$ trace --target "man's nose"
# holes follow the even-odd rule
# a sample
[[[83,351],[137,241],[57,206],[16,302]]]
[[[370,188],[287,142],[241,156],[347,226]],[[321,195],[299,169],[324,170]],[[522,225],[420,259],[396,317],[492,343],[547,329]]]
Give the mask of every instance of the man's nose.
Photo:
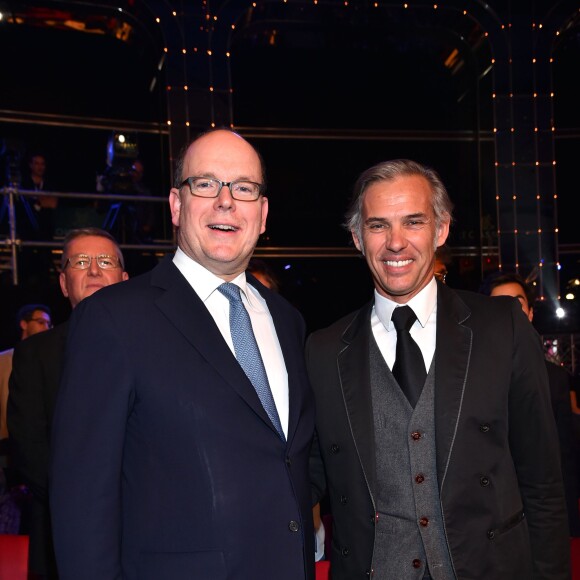
[[[396,226],[392,226],[386,234],[385,245],[390,249],[396,251],[406,246],[406,240],[402,228]]]
[[[94,276],[101,275],[101,269],[98,265],[97,259],[93,258],[94,259],[91,259],[88,271],[89,274]]]
[[[218,207],[230,207],[234,202],[229,185],[223,184],[216,199],[217,201]]]

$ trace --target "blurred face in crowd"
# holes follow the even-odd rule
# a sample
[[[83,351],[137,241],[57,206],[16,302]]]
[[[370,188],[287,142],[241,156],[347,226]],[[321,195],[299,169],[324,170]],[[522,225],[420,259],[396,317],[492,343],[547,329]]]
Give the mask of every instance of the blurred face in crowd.
[[[436,257],[434,267],[434,275],[437,279],[443,283],[446,283],[446,277],[448,273],[447,267],[444,262],[437,258]]]
[[[392,180],[371,183],[364,192],[362,211],[362,239],[358,239],[356,232],[352,232],[355,245],[364,254],[372,275],[376,290],[382,295],[396,302],[403,304],[407,302],[429,283],[433,277],[436,248],[444,244],[449,232],[449,219],[443,221],[437,226],[432,200],[432,193],[428,182],[424,177],[417,175],[400,176]]]
[[[500,284],[492,289],[490,293],[491,296],[510,296],[518,299],[522,307],[522,309],[531,322],[533,318],[533,308],[530,306],[526,297],[524,289],[516,282],[509,282],[502,284]]]
[[[265,286],[271,289],[272,287],[272,281],[267,275],[262,272],[258,271],[254,271],[253,273],[252,271],[253,276]]]
[[[21,338],[25,339],[33,335],[51,328],[52,324],[50,315],[42,310],[33,310],[31,317],[27,320],[20,321],[21,334]]]
[[[173,224],[178,227],[178,245],[184,253],[213,273],[227,281],[233,279],[245,270],[261,233],[265,231],[268,203],[267,199],[261,195],[255,201],[239,201],[232,198],[230,190],[227,186],[222,187],[216,198],[205,198],[192,195],[189,186],[172,188],[169,199]],[[188,148],[183,166],[182,179],[193,176],[209,177],[228,182],[242,180],[262,183],[262,169],[259,157],[251,145],[238,135],[227,131],[217,130],[201,137]]]
[[[73,308],[81,301],[103,287],[128,279],[128,274],[124,271],[116,245],[109,239],[103,237],[90,235],[75,238],[70,241],[65,258],[67,260],[59,279],[62,292],[69,300]],[[87,256],[91,258],[89,267],[85,269],[76,269],[71,265],[71,261],[78,261],[78,256]],[[108,269],[100,268],[96,259],[97,256],[108,256],[112,258],[115,267]]]
[[[46,162],[44,156],[37,155],[32,158],[29,165],[31,173],[31,175],[41,178],[44,176],[46,168]]]
[[[131,167],[130,172],[131,180],[135,183],[139,182],[143,179],[144,173],[144,168],[143,164],[139,161],[135,160]]]

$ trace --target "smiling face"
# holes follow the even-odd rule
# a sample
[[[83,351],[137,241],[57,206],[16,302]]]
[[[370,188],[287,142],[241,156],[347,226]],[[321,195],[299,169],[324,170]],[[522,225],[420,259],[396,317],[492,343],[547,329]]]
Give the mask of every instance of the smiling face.
[[[407,302],[429,283],[433,276],[436,248],[444,243],[448,236],[450,220],[445,217],[438,226],[432,203],[432,195],[428,181],[424,177],[417,175],[400,176],[390,181],[378,181],[369,185],[364,193],[362,208],[362,240],[352,231],[353,239],[356,246],[364,255],[371,272],[376,290],[382,295],[396,302],[403,304]]]
[[[237,201],[232,198],[228,187],[223,187],[216,198],[194,197],[187,186],[179,188],[172,188],[169,199],[173,225],[179,228],[177,236],[179,247],[191,258],[216,275],[227,281],[231,280],[245,270],[252,255],[260,234],[265,231],[268,203],[267,199],[261,195],[256,201]],[[244,180],[262,183],[262,169],[259,157],[251,145],[238,135],[228,131],[217,130],[202,136],[189,147],[184,160],[182,179],[192,176],[210,177],[224,181]]]

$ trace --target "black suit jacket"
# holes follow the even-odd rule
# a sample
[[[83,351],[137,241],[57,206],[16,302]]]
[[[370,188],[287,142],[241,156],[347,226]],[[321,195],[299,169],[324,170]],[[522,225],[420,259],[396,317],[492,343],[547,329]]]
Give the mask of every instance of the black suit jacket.
[[[568,515],[570,535],[576,537],[580,537],[580,517],[578,493],[579,488],[578,475],[579,458],[575,454],[573,439],[575,435],[573,428],[573,417],[570,394],[572,387],[572,377],[566,369],[546,359],[546,367],[548,372],[551,402],[557,428],[560,447],[562,470],[565,494],[568,511]]]
[[[438,283],[435,365],[435,432],[437,473],[447,541],[457,579],[490,578],[496,580],[569,579],[569,545],[556,431],[550,405],[546,371],[539,337],[524,315],[518,302],[511,298],[491,298],[474,293],[457,292]],[[376,478],[374,437],[369,368],[370,317],[373,304],[369,304],[331,326],[311,334],[307,344],[307,364],[317,407],[316,432],[311,468],[316,501],[328,490],[333,522],[331,565],[333,580],[362,580],[371,569],[374,537]]]
[[[13,461],[24,480],[38,499],[47,500],[48,469],[51,425],[60,378],[68,327],[68,321],[45,332],[36,334],[17,344],[14,350],[12,371],[9,381],[9,393],[7,417]]]
[[[50,495],[56,553],[62,580],[102,580],[120,578],[133,580],[186,579],[261,579],[295,580],[314,577],[314,539],[308,458],[314,426],[314,407],[304,362],[304,320],[282,297],[249,278],[266,300],[276,328],[288,373],[289,391],[289,430],[287,443],[282,441],[261,405],[255,391],[219,331],[205,306],[168,256],[149,273],[103,289],[78,305],[71,318],[64,374],[54,419]]]
[[[50,525],[48,498],[48,469],[50,453],[50,439],[53,413],[59,385],[68,328],[68,321],[48,331],[36,334],[19,343],[14,350],[12,371],[9,382],[9,394],[7,418],[12,459],[19,476],[32,492],[33,497],[23,510],[20,529],[30,537],[29,552],[29,570],[49,580],[57,577]]]

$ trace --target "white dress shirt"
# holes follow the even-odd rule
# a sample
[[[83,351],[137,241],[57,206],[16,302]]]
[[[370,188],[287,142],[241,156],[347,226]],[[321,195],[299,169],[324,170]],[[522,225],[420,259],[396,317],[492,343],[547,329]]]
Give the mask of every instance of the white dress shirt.
[[[412,337],[418,345],[424,358],[425,366],[428,373],[435,352],[436,342],[437,285],[434,277],[429,284],[424,288],[406,304],[413,309],[417,317],[410,331]],[[375,290],[375,301],[371,316],[371,326],[374,337],[387,365],[392,370],[395,361],[397,336],[395,327],[391,319],[393,311],[399,304],[382,296]]]
[[[289,397],[288,392],[288,377],[283,356],[272,318],[266,303],[257,290],[247,283],[244,272],[230,282],[240,287],[242,301],[248,312],[254,333],[264,364],[270,386],[284,433],[287,438],[288,432]],[[230,301],[216,289],[225,281],[190,258],[178,247],[173,259],[174,263],[206,306],[226,342],[235,356],[235,352],[231,336],[229,320]]]

